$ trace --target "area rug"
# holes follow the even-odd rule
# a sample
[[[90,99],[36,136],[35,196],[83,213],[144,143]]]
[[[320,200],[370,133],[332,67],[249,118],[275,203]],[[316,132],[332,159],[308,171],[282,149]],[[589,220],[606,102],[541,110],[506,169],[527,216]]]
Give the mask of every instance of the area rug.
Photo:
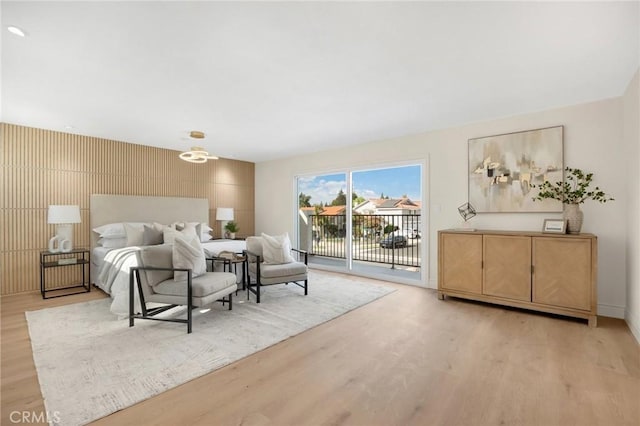
[[[34,359],[47,413],[60,425],[80,425],[110,414],[217,369],[391,293],[395,289],[367,281],[311,270],[308,296],[304,296],[302,288],[292,285],[278,285],[265,288],[260,305],[253,298],[247,303],[245,293],[239,292],[231,312],[217,303],[207,312],[194,311],[193,334],[186,334],[186,324],[139,320],[130,328],[127,320],[117,319],[109,311],[110,298],[30,312],[26,312]],[[185,308],[175,308],[166,315],[184,316]]]

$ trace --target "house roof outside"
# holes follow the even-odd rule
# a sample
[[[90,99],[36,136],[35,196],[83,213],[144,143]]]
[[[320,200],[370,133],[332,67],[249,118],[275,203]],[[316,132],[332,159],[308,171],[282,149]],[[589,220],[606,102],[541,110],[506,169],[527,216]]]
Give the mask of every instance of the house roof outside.
[[[362,214],[363,207],[370,203],[376,211],[383,210],[396,210],[400,209],[404,210],[419,211],[421,208],[421,202],[412,200],[406,197],[403,198],[385,199],[369,199],[354,206],[353,210],[358,214]],[[346,206],[323,206],[320,215],[344,215],[346,211]],[[308,215],[315,214],[316,207],[301,207],[300,210],[308,214]]]
[[[370,199],[369,201],[375,205],[377,209],[394,209],[415,210],[419,210],[421,207],[421,203],[414,201],[407,197],[402,198],[378,199]]]

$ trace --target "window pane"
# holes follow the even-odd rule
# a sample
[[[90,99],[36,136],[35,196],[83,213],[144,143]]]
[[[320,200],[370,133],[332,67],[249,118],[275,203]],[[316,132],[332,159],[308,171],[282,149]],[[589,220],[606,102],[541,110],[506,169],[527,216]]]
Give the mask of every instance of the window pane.
[[[422,233],[421,216],[421,166],[413,165],[353,172],[352,179],[353,212],[351,249],[354,268],[369,268],[396,269],[419,274],[421,263],[421,237]]]
[[[310,252],[309,263],[344,268],[346,264],[345,243],[346,231],[346,210],[347,182],[345,173],[338,173],[314,176],[298,177],[297,181],[298,205],[299,210],[298,225],[300,247]]]

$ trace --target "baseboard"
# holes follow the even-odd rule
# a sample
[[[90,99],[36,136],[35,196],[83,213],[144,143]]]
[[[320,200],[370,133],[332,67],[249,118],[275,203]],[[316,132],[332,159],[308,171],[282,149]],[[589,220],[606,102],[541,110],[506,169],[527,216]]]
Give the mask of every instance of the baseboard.
[[[625,319],[625,306],[619,306],[603,304],[597,304],[597,314],[601,316],[611,317],[621,319]]]
[[[625,320],[630,330],[634,336],[637,342],[640,344],[640,318],[637,317],[633,311],[627,309],[626,313]]]

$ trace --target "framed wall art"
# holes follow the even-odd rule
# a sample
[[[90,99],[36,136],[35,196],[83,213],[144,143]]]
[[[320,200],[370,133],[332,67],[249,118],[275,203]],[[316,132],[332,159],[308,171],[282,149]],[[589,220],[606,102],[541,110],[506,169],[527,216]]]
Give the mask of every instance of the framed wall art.
[[[563,180],[563,125],[506,134],[469,139],[468,144],[468,200],[476,209],[477,213],[498,212],[562,212],[562,203],[555,200],[533,201],[539,190],[531,185],[538,185],[547,180],[554,182]]]

